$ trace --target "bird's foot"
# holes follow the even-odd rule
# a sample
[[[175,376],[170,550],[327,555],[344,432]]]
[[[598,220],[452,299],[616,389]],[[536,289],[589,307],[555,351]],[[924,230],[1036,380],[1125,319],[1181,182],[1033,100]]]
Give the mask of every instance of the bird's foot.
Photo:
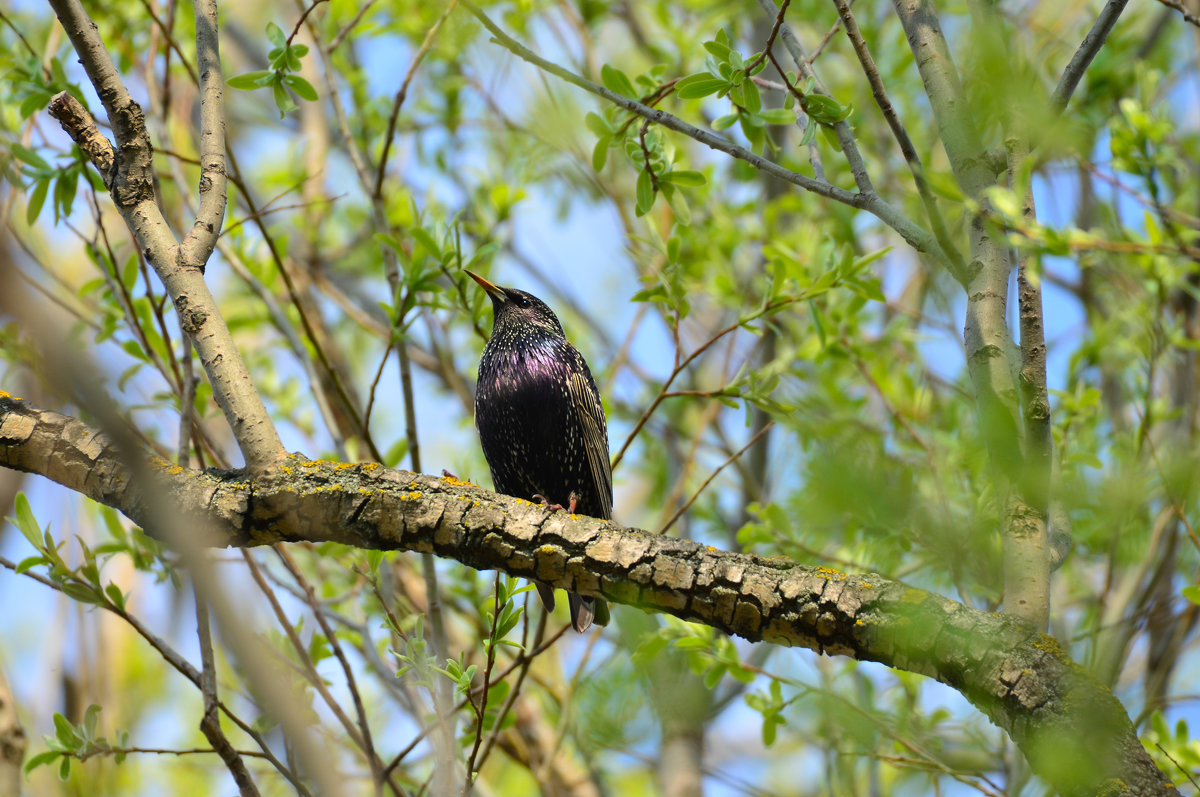
[[[532,497],[540,503],[544,507],[550,511],[562,511],[567,509],[560,504],[551,504],[545,496],[541,494],[534,494]]]
[[[576,509],[580,496],[576,491],[572,491],[569,496],[569,504],[566,508],[560,504],[551,504],[545,496],[540,494],[534,494],[533,498],[550,511],[566,511],[570,514],[575,514]]]

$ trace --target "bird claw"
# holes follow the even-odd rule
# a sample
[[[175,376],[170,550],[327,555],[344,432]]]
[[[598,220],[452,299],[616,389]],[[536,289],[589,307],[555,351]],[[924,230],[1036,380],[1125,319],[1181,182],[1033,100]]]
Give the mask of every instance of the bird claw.
[[[545,496],[540,494],[535,494],[531,497],[536,500],[549,511],[562,511],[567,509],[560,504],[551,504]]]
[[[532,497],[538,501],[543,506],[552,511],[566,511],[570,514],[575,514],[576,509],[580,496],[576,491],[572,491],[569,496],[569,504],[566,508],[560,504],[551,504],[545,496],[540,494],[534,494]]]

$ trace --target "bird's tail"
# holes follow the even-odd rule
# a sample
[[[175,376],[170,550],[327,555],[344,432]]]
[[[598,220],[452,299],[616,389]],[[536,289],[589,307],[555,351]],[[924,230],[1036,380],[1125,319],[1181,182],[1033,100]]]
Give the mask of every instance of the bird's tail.
[[[604,599],[578,595],[574,593],[568,593],[569,607],[573,629],[582,634],[594,623],[600,626],[605,626],[609,623],[610,615],[607,603]],[[547,612],[552,612],[555,607],[554,588],[542,582],[534,581],[540,598]]]
[[[610,620],[610,615],[607,603],[604,599],[578,595],[574,593],[568,593],[569,605],[573,628],[581,634],[594,623],[600,626],[606,626]]]

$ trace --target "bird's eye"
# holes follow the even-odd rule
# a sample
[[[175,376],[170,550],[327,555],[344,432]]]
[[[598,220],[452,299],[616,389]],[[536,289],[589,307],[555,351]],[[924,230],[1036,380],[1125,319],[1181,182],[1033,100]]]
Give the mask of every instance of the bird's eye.
[[[523,296],[518,295],[513,298],[514,303],[521,308],[527,308],[531,305],[529,299]]]

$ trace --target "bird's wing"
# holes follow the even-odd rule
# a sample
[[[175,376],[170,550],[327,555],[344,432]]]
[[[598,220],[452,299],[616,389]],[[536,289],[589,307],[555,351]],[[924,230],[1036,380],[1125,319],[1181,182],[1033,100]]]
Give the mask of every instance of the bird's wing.
[[[597,391],[585,373],[575,372],[570,375],[569,388],[571,399],[582,428],[585,449],[590,470],[601,505],[602,517],[606,519],[611,517],[613,504],[612,483],[605,418]]]

